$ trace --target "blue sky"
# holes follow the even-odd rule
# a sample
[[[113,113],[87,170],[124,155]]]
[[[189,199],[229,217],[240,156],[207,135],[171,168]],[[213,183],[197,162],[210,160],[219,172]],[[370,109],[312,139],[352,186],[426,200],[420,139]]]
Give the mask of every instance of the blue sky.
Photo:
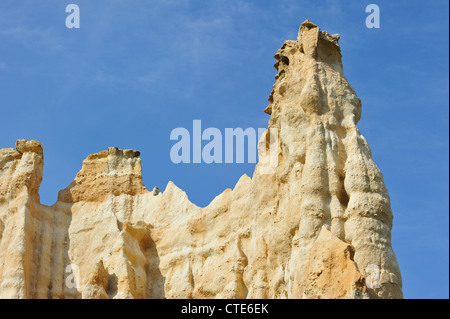
[[[329,33],[340,33],[345,75],[362,101],[363,111],[359,128],[370,144],[375,161],[383,173],[391,198],[394,220],[392,242],[403,274],[405,298],[449,298],[449,82],[448,1],[304,1],[296,0],[259,1],[227,0],[219,1],[155,0],[149,1],[113,0],[103,1],[81,0],[61,1],[1,0],[0,5],[0,148],[13,147],[17,138],[34,139],[43,143],[45,154],[44,178],[40,192],[42,204],[52,205],[56,200],[58,191],[71,183],[87,155],[113,146],[141,150],[144,182],[149,189],[156,185],[164,189],[169,179],[185,191],[196,205],[205,206],[226,188],[233,187],[242,174],[252,175],[255,164],[201,164],[175,165],[170,160],[170,131],[177,127],[191,128],[193,119],[201,119],[203,127],[246,127],[262,128],[267,126],[268,116],[263,112],[274,81],[273,56],[284,40],[296,38],[299,25],[308,18]],[[381,29],[365,28],[365,7],[370,3],[378,4],[381,11]],[[81,29],[67,29],[65,8],[68,3],[77,3],[81,11]]]

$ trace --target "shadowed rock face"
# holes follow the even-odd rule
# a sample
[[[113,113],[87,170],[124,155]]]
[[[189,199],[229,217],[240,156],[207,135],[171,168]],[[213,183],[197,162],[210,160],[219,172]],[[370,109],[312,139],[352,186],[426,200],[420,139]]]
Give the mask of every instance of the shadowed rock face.
[[[228,188],[203,209],[191,203],[185,193],[170,182],[162,193],[156,187],[150,193],[142,183],[139,152],[114,148],[88,156],[72,184],[60,192],[56,203],[51,207],[40,205],[38,191],[42,177],[43,153],[41,144],[35,141],[18,140],[15,149],[0,149],[0,297],[11,298],[402,298],[400,271],[391,244],[392,215],[389,198],[381,173],[372,159],[369,146],[356,127],[361,115],[361,102],[344,77],[338,35],[329,35],[307,20],[301,25],[297,40],[285,42],[275,55],[278,74],[265,112],[271,115],[268,128],[277,128],[279,135],[278,166],[269,175],[260,169],[270,155],[261,152],[253,177],[242,176],[232,190]],[[366,285],[366,281],[375,279],[368,269],[377,269],[376,285]],[[263,138],[259,147],[268,147]]]

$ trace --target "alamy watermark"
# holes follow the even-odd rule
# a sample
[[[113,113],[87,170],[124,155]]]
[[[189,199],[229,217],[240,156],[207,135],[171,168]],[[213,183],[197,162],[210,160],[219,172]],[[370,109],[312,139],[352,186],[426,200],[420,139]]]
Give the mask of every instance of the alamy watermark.
[[[380,9],[378,5],[374,4],[370,4],[366,6],[366,13],[370,13],[366,18],[365,25],[366,23],[366,27],[370,29],[375,28],[380,28]]]
[[[377,265],[373,264],[369,264],[366,268],[365,270],[366,274],[366,286],[371,289],[380,288],[380,269]]]
[[[80,28],[80,9],[78,5],[74,4],[70,4],[66,6],[66,13],[70,13],[66,18],[66,27],[70,29],[73,28]]]
[[[80,288],[80,271],[78,266],[74,264],[70,264],[66,266],[65,271],[68,274],[66,278],[65,283],[66,287],[70,289],[76,288],[76,289]]]
[[[172,147],[170,151],[170,157],[172,162],[176,164],[183,163],[244,163],[247,156],[247,163],[256,163],[259,155],[259,168],[261,174],[274,174],[278,165],[279,145],[277,128],[271,128],[267,130],[263,128],[253,129],[255,128],[225,128],[223,135],[221,130],[211,127],[202,130],[201,120],[193,120],[192,133],[187,129],[182,127],[175,128],[171,131],[170,140],[177,141]]]
[[[380,28],[380,9],[378,5],[374,4],[370,4],[366,6],[365,13],[371,13],[367,16],[365,21],[366,27],[370,29],[375,28]],[[65,24],[67,28],[71,29],[75,28],[76,29],[80,28],[80,7],[76,4],[70,4],[66,6],[66,12],[70,14],[66,18]]]

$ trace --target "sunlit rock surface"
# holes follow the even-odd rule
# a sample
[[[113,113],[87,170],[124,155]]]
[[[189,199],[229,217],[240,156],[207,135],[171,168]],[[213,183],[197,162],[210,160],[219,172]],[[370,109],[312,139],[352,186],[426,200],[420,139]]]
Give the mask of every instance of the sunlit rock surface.
[[[140,152],[113,148],[88,156],[74,181],[59,193],[58,200],[51,208],[40,204],[38,192],[43,172],[43,150],[40,142],[19,140],[14,148],[0,149],[0,297],[9,298],[402,298],[401,274],[391,244],[392,215],[389,196],[380,171],[372,159],[370,148],[356,126],[361,116],[361,102],[344,76],[338,35],[329,35],[308,20],[301,25],[297,40],[286,41],[275,55],[278,74],[265,112],[270,114],[268,128],[277,128],[279,145],[278,164],[272,174],[260,169],[268,159],[261,155],[252,178],[245,175],[238,180],[235,186],[219,195],[204,209],[192,204],[185,193],[171,182],[162,190],[142,185]],[[259,148],[270,148],[264,137]],[[378,269],[376,278],[366,269]]]

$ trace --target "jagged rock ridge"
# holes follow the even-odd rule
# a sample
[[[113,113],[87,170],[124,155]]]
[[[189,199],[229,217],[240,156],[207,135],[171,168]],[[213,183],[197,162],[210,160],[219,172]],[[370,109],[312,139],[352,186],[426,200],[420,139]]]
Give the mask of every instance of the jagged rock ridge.
[[[252,178],[243,175],[233,189],[227,189],[203,209],[192,204],[184,192],[169,182],[164,191],[149,192],[142,183],[139,152],[114,148],[88,156],[72,184],[60,192],[56,203],[50,207],[40,204],[38,192],[43,170],[43,152],[41,144],[35,141],[17,140],[16,149],[0,149],[0,297],[5,298],[402,298],[402,283],[399,268],[391,246],[392,215],[389,198],[381,173],[372,159],[370,148],[356,127],[361,115],[361,102],[343,75],[338,35],[329,35],[307,20],[301,25],[297,40],[285,42],[275,55],[278,74],[265,112],[271,115],[268,128],[278,128],[280,149],[277,168],[273,174],[261,174],[259,168],[266,159],[261,155]],[[379,271],[379,286],[366,285],[368,266],[375,266]]]

